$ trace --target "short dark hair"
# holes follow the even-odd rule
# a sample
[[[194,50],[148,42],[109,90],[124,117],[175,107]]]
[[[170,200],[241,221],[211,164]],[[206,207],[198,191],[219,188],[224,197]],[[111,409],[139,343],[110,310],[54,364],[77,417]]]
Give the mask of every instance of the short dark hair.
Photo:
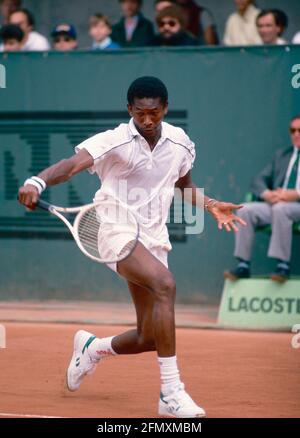
[[[1,38],[4,42],[11,39],[16,40],[19,42],[21,42],[23,40],[24,36],[24,34],[22,30],[19,26],[12,24],[6,24],[8,25],[4,25],[0,30],[0,40]]]
[[[288,21],[289,23],[288,17],[285,12],[279,9],[273,9],[274,16],[278,18],[275,18],[276,22],[276,24],[283,30],[280,32],[280,36],[288,26]]]
[[[127,95],[128,104],[131,105],[134,103],[134,98],[160,98],[162,104],[165,105],[168,103],[168,92],[166,87],[164,83],[159,79],[155,77],[149,76],[145,76],[135,79],[137,80],[133,81],[128,90]]]
[[[23,8],[21,8],[14,10],[10,15],[10,16],[15,13],[22,13],[27,16],[26,17],[28,23],[33,29],[35,25],[35,19],[33,13],[31,12],[27,9]]]
[[[288,26],[288,18],[286,14],[281,10],[275,9],[263,9],[258,15],[256,19],[256,23],[258,23],[258,20],[263,17],[270,14],[273,15],[276,25],[284,29]]]

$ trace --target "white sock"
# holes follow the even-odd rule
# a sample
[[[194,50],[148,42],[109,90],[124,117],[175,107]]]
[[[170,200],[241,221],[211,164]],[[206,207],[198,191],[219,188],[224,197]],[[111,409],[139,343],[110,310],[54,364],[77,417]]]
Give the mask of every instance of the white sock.
[[[94,340],[92,342],[88,347],[89,353],[92,359],[97,361],[106,357],[117,355],[117,353],[113,350],[112,345],[112,340],[114,336],[110,337],[104,338],[97,338]]]
[[[177,359],[176,355],[171,357],[158,357],[159,367],[160,365],[161,385],[161,390],[164,395],[168,394],[177,386],[181,383],[179,371],[177,365]]]

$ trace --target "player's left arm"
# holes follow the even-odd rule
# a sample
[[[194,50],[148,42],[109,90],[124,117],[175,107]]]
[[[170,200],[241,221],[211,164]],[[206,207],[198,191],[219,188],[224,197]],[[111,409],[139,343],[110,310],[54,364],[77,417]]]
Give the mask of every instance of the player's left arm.
[[[197,207],[206,209],[213,217],[217,221],[220,231],[223,227],[228,231],[239,231],[236,222],[244,226],[247,225],[245,221],[233,213],[234,210],[242,208],[244,205],[218,201],[202,194],[202,191],[192,182],[191,171],[190,171],[178,180],[175,186],[180,189],[184,196],[184,200],[191,203]],[[191,190],[184,190],[189,189]]]

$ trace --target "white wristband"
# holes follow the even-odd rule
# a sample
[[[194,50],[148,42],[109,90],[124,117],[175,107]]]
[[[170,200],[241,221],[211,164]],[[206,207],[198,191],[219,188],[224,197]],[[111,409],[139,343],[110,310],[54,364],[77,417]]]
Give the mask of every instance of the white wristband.
[[[39,195],[45,190],[47,186],[45,182],[45,181],[40,178],[36,176],[32,176],[32,177],[28,179],[24,182],[24,186],[28,185],[32,185],[36,187],[39,193]]]

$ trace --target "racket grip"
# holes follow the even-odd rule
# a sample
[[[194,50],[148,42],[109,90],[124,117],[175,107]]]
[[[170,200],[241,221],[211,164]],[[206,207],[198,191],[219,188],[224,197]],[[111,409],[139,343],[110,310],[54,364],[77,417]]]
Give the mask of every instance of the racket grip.
[[[37,207],[38,207],[44,210],[49,211],[51,206],[52,205],[47,202],[40,199],[39,199],[37,203]]]

